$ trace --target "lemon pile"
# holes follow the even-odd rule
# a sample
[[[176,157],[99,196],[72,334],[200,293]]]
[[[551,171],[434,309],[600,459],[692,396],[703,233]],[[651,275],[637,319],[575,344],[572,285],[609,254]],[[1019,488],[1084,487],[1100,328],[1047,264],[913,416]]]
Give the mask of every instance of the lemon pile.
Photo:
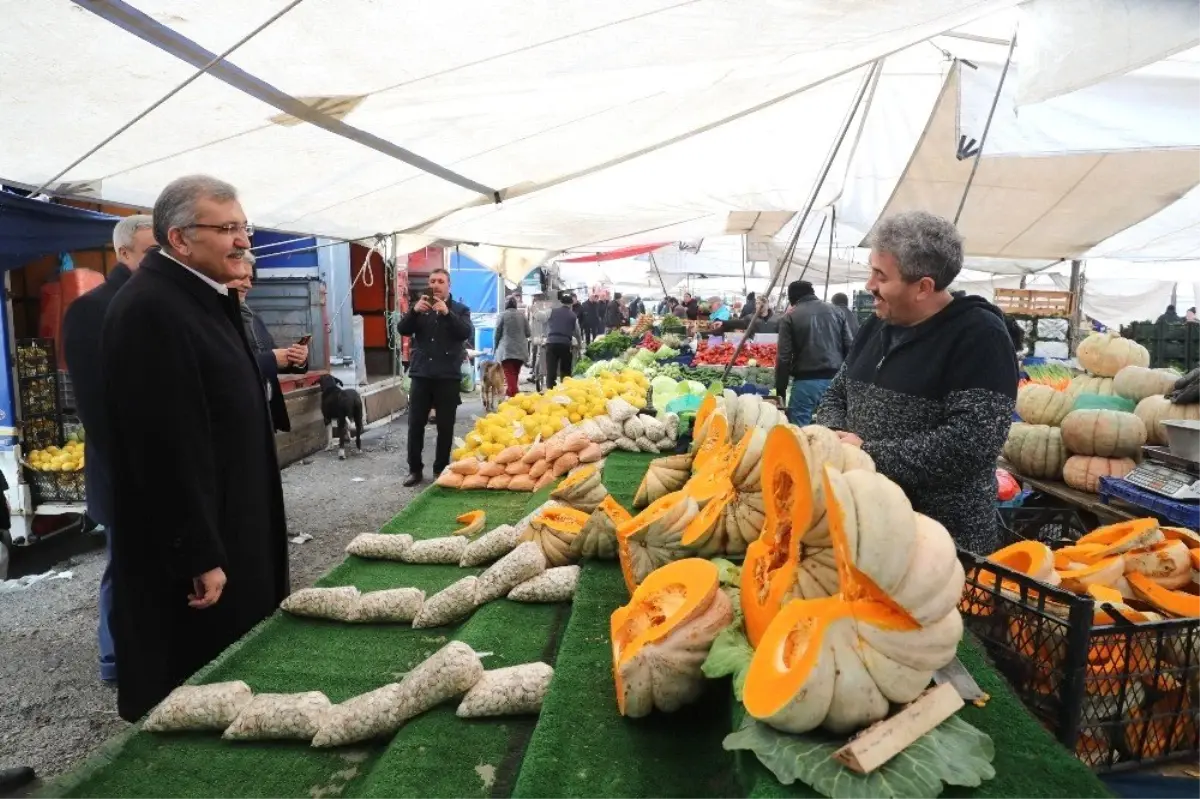
[[[84,445],[77,441],[70,441],[63,447],[51,446],[44,449],[30,451],[28,455],[28,463],[34,470],[44,472],[75,472],[83,469],[85,464]]]
[[[644,374],[635,370],[625,370],[619,373],[601,371],[591,378],[567,378],[553,389],[540,393],[522,393],[506,400],[492,413],[478,420],[473,429],[465,438],[465,446],[452,452],[453,460],[482,457],[490,459],[507,447],[515,444],[528,445],[539,439],[546,440],[568,425],[605,414],[607,400],[620,397],[639,409],[645,408],[649,381]]]

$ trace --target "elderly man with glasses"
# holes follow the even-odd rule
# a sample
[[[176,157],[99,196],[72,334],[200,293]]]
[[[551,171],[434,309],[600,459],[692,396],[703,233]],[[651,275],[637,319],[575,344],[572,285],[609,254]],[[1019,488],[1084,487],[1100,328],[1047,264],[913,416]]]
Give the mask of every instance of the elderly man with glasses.
[[[242,318],[237,295],[225,285],[243,274],[253,226],[248,223],[233,185],[198,174],[177,179],[165,187],[154,204],[152,229],[157,243],[109,306],[101,339],[101,365],[105,379],[105,414],[111,436],[115,536],[113,540],[114,599],[113,622],[118,669],[118,710],[121,717],[133,722],[277,608],[289,589],[285,511],[267,393]]]

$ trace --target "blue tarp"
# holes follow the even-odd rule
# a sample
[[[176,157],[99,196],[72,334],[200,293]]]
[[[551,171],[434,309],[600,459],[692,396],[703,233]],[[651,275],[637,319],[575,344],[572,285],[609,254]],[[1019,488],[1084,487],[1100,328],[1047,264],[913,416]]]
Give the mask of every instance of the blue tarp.
[[[449,269],[451,280],[451,291],[454,298],[463,303],[474,313],[498,313],[500,309],[500,279],[498,275],[472,259],[457,252],[450,252]]]
[[[22,266],[41,257],[57,253],[98,248],[111,241],[113,227],[120,217],[31,199],[0,189],[0,272]]]

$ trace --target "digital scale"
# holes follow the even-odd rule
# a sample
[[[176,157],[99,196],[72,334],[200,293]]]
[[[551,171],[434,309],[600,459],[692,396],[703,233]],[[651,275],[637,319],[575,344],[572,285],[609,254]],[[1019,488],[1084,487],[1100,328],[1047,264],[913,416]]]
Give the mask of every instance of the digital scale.
[[[1200,463],[1172,454],[1167,447],[1153,446],[1143,446],[1144,460],[1123,478],[1139,488],[1171,498],[1178,501],[1200,501]]]

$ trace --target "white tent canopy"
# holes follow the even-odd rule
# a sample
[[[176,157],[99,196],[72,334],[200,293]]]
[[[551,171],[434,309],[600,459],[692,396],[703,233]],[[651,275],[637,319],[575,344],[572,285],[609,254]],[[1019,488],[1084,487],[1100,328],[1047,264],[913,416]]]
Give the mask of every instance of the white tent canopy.
[[[853,280],[861,261],[852,250],[885,208],[926,130],[950,65],[924,40],[963,27],[1007,40],[1018,18],[1015,0],[928,0],[922,4],[835,0],[559,0],[552,5],[450,0],[443,4],[365,0],[133,0],[127,3],[0,0],[0,179],[52,193],[144,205],[173,177],[203,170],[238,184],[253,222],[337,238],[388,232],[401,236],[400,252],[439,239],[483,246],[473,255],[512,279],[551,252],[749,233],[786,242],[784,221],[803,207],[869,63],[888,57],[819,197],[796,257],[805,257],[822,208],[838,210],[832,280]],[[1023,123],[1027,108],[1047,113],[1122,79],[1114,76],[1190,46],[1175,17],[1155,16],[1170,0],[1031,0],[1023,6],[1014,88],[1005,91],[1001,120]],[[1103,217],[1104,224],[1049,246],[984,246],[1006,269],[1039,269],[1082,244],[1146,260],[1200,257],[1193,137],[1168,145],[1152,137],[1102,161],[1128,157],[1152,175],[1130,184],[1136,199],[1077,212]],[[972,132],[990,99],[985,64],[1003,60],[1004,47],[937,37],[937,45],[978,61],[978,78],[955,97]],[[1010,177],[986,163],[1028,159],[1029,141],[1005,146],[1004,155],[984,157],[983,192]],[[1101,64],[1087,54],[1123,31],[1138,30],[1138,45]],[[1119,120],[1131,131],[1159,129],[1162,104],[1143,104]],[[1195,86],[1200,65],[1185,52],[1167,62]],[[1026,127],[998,124],[997,142]],[[1178,119],[1192,119],[1196,95],[1183,103]],[[1140,188],[1159,179],[1158,206]],[[824,278],[820,246],[809,272]],[[1032,252],[1042,258],[1031,267],[1019,266]]]
[[[197,171],[215,172],[238,185],[258,224],[337,236],[403,231],[490,245],[557,250],[736,210],[795,211],[812,181],[814,161],[792,137],[806,88],[827,101],[838,88],[818,84],[941,32],[1013,5],[1013,0],[930,0],[919,6],[828,0],[740,3],[733,0],[560,0],[548,6],[472,0],[431,3],[381,3],[362,0],[208,0],[135,0],[133,13],[119,20],[110,4],[0,0],[3,17],[0,100],[7,113],[0,153],[0,177],[94,196],[146,206],[173,177]],[[289,10],[127,130],[56,180],[56,174],[197,72],[181,56],[203,65],[290,6]],[[805,99],[805,126],[823,151],[835,124],[811,118],[812,99]],[[461,185],[413,167],[400,147],[445,167]],[[54,53],[54,70],[45,69],[46,53]]]

